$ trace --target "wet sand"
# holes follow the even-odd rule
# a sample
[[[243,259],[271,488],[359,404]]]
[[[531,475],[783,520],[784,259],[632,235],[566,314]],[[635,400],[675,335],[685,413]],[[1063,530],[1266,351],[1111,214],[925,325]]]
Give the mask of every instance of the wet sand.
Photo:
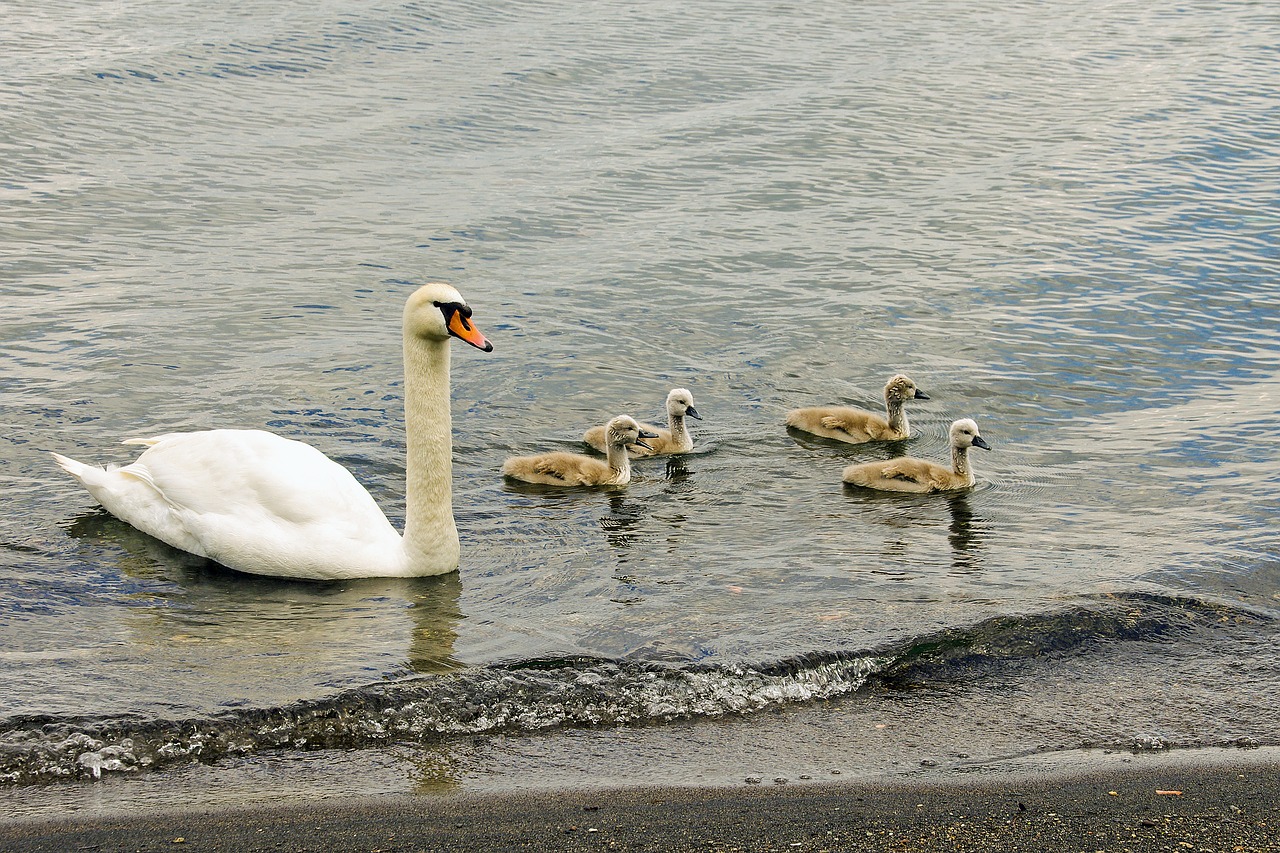
[[[139,816],[24,821],[0,825],[0,850],[21,851],[505,851],[881,851],[1183,851],[1237,853],[1280,850],[1280,762],[1274,750],[1243,750],[1207,761],[1195,754],[1083,762],[1037,769],[1033,763],[1002,769],[987,768],[942,779],[897,779],[799,785],[764,784],[739,788],[646,788],[375,798],[346,802],[332,798],[300,804],[205,810],[198,808]]]

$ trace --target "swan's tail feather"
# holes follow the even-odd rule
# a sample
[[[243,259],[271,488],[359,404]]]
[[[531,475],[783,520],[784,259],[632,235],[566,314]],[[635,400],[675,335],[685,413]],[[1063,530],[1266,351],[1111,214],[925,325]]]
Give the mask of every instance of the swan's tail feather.
[[[161,441],[166,436],[156,436],[158,437],[142,438],[132,438],[123,440],[121,444],[130,445],[134,445],[153,446]]]
[[[83,481],[86,475],[95,470],[102,470],[54,452],[51,454],[58,465],[64,470],[73,476]]]

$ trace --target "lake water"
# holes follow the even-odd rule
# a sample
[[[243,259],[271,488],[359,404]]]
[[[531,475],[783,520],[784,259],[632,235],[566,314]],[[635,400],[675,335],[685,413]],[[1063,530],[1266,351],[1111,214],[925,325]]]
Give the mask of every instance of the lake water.
[[[1041,752],[1280,745],[1280,524],[1280,101],[1280,21],[1268,3],[829,3],[230,3],[15,0],[0,38],[0,401],[3,409],[0,552],[0,795],[17,816],[128,802],[238,801],[360,792],[747,780],[967,768]],[[414,286],[438,278],[459,287],[496,351],[454,347],[454,506],[464,547],[460,573],[437,579],[308,584],[242,576],[172,550],[108,516],[50,461],[47,450],[102,463],[133,458],[122,438],[213,427],[267,428],[311,443],[352,469],[398,525],[404,510],[399,310]],[[559,491],[504,483],[502,459],[542,449],[578,449],[581,430],[620,412],[658,421],[669,388],[689,387],[702,414],[691,456],[640,462],[625,489]],[[973,416],[993,450],[976,453],[977,488],[956,496],[884,496],[841,487],[844,465],[903,453],[945,460],[947,424]],[[782,417],[794,406],[842,403],[877,409],[884,380],[903,371],[931,396],[913,405],[910,441],[855,447],[787,432]]]

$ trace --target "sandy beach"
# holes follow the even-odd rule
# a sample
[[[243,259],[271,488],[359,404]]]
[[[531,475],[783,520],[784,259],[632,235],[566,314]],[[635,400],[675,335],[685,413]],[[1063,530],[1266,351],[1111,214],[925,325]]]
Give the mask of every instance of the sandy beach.
[[[1189,753],[977,772],[942,781],[888,780],[714,788],[647,788],[381,798],[208,810],[198,808],[141,815],[17,822],[0,826],[0,848],[9,851],[381,851],[676,851],[1144,851],[1251,852],[1280,850],[1280,763],[1274,750],[1245,750],[1213,756]]]

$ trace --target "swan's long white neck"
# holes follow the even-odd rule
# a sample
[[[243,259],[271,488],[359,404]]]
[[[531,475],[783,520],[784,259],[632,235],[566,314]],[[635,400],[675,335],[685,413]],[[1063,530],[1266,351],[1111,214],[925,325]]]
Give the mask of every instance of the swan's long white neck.
[[[406,458],[406,515],[403,546],[407,563],[418,574],[444,573],[457,567],[460,555],[459,542],[451,506],[451,419],[449,381],[450,353],[449,340],[424,339],[406,329],[403,342],[405,373]]]
[[[890,429],[903,433],[909,433],[909,424],[905,409],[905,401],[896,397],[890,396],[885,399],[888,424]]]

